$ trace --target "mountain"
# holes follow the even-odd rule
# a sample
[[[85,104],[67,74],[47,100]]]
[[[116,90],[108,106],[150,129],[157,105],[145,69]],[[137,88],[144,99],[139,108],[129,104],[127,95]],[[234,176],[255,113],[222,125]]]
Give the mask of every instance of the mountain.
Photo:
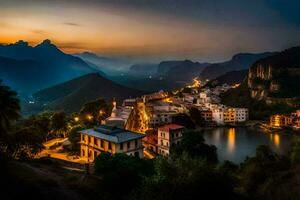
[[[209,64],[205,63],[193,62],[189,60],[184,60],[182,61],[164,61],[159,64],[157,70],[156,76],[171,81],[175,81],[184,83],[189,82],[194,78],[198,76],[201,71]]]
[[[218,77],[214,79],[209,81],[205,86],[212,87],[214,87],[220,85],[225,84],[225,83],[229,85],[239,84],[239,83],[243,82],[247,75],[248,71],[249,70],[242,70],[238,71],[234,71],[226,72],[225,74]]]
[[[270,114],[279,113],[290,113],[296,109],[300,109],[300,47],[293,47],[274,55],[259,60],[252,65],[249,70],[246,78],[240,86],[227,92],[222,97],[223,104],[234,106],[248,107],[252,115],[252,119],[267,119]]]
[[[265,99],[271,102],[274,97],[274,99],[278,98],[285,99],[289,98],[300,97],[300,46],[288,49],[276,55],[262,59],[255,63],[249,70],[247,83],[251,93],[251,98]]]
[[[275,53],[266,52],[264,53],[259,53],[255,54],[249,53],[242,53],[234,55],[231,60],[225,62],[212,64],[207,66],[200,74],[200,78],[205,79],[210,79],[208,80],[214,79],[230,71],[237,71],[247,69],[255,62],[260,59],[277,54]]]
[[[97,70],[100,70],[109,75],[113,75],[120,74],[120,72],[123,72],[128,69],[132,65],[132,61],[126,59],[116,58],[107,57],[99,56],[97,54],[90,52],[81,52],[83,53],[73,54],[73,55],[80,58],[85,61],[89,63],[91,63],[95,66]]]
[[[110,102],[114,98],[120,103],[127,98],[141,96],[144,92],[126,87],[118,84],[107,79],[97,73],[91,73],[74,79],[61,84],[56,85],[52,87],[42,90],[34,94],[33,96],[37,104],[45,104],[44,109],[57,110],[64,110],[69,113],[74,112],[78,112],[83,104],[90,101],[101,97]]]
[[[157,64],[149,63],[138,63],[140,64],[136,64],[132,65],[127,73],[127,75],[133,76],[144,77],[152,76],[156,73],[158,66]]]
[[[12,87],[20,93],[24,93],[29,94],[36,90],[60,83],[85,74],[98,71],[94,69],[80,58],[66,54],[60,50],[49,40],[45,40],[41,43],[34,47],[29,46],[27,42],[21,41],[14,44],[4,45],[0,45],[0,78],[6,82],[11,83]]]

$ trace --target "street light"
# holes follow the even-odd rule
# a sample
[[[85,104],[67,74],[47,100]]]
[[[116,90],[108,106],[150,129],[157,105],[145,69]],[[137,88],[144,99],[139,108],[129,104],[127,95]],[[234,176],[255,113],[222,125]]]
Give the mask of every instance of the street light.
[[[75,117],[74,119],[76,123],[77,122],[79,121],[79,117]]]

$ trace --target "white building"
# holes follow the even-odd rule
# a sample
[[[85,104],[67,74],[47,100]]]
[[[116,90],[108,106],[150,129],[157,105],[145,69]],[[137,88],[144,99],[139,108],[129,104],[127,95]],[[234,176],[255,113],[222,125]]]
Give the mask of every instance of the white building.
[[[248,120],[249,118],[249,113],[247,108],[233,108],[235,109],[236,117],[236,122],[244,122]]]
[[[212,112],[212,121],[213,121],[218,125],[224,125],[224,109],[220,108],[216,108],[211,110]]]
[[[174,111],[158,111],[151,113],[149,119],[149,127],[151,128],[155,128],[161,125],[166,124],[172,123],[173,119],[174,116],[178,115],[178,113]]]
[[[113,102],[113,106],[114,106],[110,117],[106,118],[107,119],[103,120],[102,124],[114,127],[123,128],[124,128],[128,118],[132,110],[133,109],[129,107],[125,107],[117,108],[116,106],[116,102]]]

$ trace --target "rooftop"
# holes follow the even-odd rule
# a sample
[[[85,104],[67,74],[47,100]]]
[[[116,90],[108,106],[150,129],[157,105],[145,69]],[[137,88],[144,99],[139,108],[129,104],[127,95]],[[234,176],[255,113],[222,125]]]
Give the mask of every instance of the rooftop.
[[[183,129],[184,127],[180,125],[176,124],[168,124],[163,126],[162,126],[158,128],[159,130],[164,131],[168,131],[172,130]]]
[[[80,133],[92,136],[115,143],[120,143],[137,139],[140,139],[144,137],[144,135],[142,134],[137,133],[122,129],[110,126],[101,125],[101,126],[92,129],[88,129],[79,131],[79,133]]]

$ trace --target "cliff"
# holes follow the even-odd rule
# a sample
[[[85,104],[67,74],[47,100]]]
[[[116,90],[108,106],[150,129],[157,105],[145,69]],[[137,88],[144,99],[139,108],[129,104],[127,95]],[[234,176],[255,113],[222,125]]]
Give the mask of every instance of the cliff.
[[[295,47],[286,50],[276,55],[265,58],[258,61],[250,67],[248,74],[247,80],[247,84],[250,91],[251,97],[260,100],[265,100],[268,104],[277,103],[291,103],[299,98],[300,94],[300,47]]]

